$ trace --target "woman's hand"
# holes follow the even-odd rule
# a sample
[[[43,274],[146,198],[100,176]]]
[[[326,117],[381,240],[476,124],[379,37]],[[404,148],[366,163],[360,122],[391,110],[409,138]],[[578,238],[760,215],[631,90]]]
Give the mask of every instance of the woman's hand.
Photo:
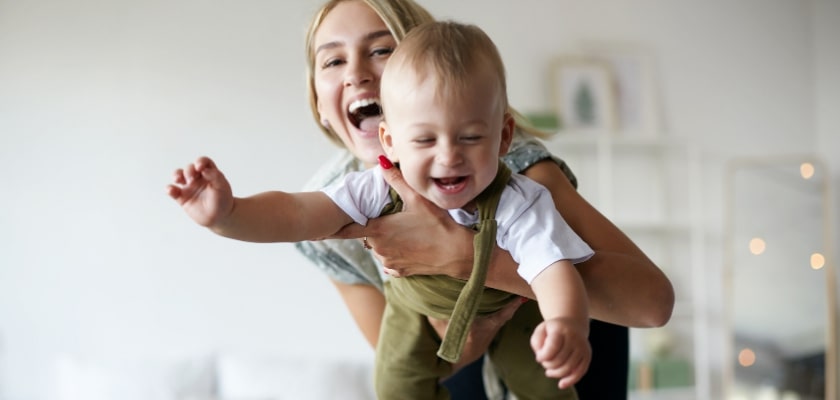
[[[404,210],[398,213],[369,220],[367,226],[352,224],[346,226],[332,237],[343,238],[365,238],[365,242],[385,267],[385,273],[395,277],[418,275],[444,275],[459,279],[468,279],[472,270],[474,253],[473,240],[476,234],[471,230],[456,223],[449,214],[413,191],[404,180],[399,169],[383,167],[383,175],[388,183],[400,194],[404,204]],[[486,286],[534,299],[534,294],[527,282],[518,275],[516,265],[509,253],[495,246],[491,257]]]
[[[385,267],[388,274],[395,277],[415,275],[447,275],[454,278],[467,279],[472,268],[474,232],[456,223],[447,213],[412,190],[404,180],[398,168],[383,169],[383,174],[386,180],[400,195],[404,204],[404,211],[369,220],[367,226],[362,227],[356,224],[347,225],[333,237],[342,238],[357,238],[366,237],[365,241]]]
[[[453,373],[457,371],[461,368],[479,359],[487,350],[490,344],[502,326],[510,320],[516,311],[528,299],[522,298],[512,301],[500,310],[491,315],[483,316],[476,316],[471,326],[462,352],[458,362],[453,365]],[[441,339],[445,334],[449,320],[441,320],[428,317],[428,320]]]

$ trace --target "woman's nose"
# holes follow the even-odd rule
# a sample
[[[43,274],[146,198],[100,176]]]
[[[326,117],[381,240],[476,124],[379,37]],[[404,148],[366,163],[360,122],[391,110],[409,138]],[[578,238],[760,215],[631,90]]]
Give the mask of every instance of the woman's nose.
[[[351,61],[345,71],[345,77],[344,82],[345,86],[360,86],[373,81],[375,75],[371,66],[359,61]]]

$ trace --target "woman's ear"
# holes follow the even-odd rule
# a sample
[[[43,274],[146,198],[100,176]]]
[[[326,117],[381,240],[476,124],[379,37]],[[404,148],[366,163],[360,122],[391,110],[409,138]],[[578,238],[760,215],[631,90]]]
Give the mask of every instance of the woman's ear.
[[[502,123],[501,139],[499,153],[499,157],[503,156],[507,154],[513,139],[514,132],[516,126],[515,119],[510,112],[505,112]]]
[[[394,150],[393,139],[390,129],[387,123],[384,120],[379,123],[379,137],[381,145],[384,151],[386,156],[394,163],[399,162]]]
[[[324,128],[328,129],[332,128],[330,126],[329,120],[324,117],[323,114],[322,108],[322,104],[320,100],[316,100],[316,108],[318,113],[318,117],[320,121],[320,123]]]

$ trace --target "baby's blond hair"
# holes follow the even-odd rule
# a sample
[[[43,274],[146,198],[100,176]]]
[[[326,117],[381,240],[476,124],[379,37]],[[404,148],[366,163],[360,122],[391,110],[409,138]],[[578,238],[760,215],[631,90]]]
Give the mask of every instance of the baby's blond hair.
[[[382,75],[381,87],[383,108],[387,113],[389,93],[392,89],[401,87],[400,83],[407,79],[404,73],[409,72],[419,83],[430,79],[436,83],[436,95],[440,97],[458,97],[468,86],[476,84],[476,79],[486,79],[478,84],[494,85],[498,91],[499,107],[499,118],[508,109],[505,70],[501,57],[494,43],[485,32],[476,26],[450,21],[426,23],[415,28],[408,33],[389,60]]]

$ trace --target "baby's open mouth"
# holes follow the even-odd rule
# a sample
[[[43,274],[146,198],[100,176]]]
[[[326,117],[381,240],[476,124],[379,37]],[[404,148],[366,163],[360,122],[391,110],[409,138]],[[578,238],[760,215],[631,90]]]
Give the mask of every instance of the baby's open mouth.
[[[381,109],[378,98],[369,98],[352,102],[348,108],[349,118],[350,122],[358,129],[368,132],[373,132],[377,130],[382,116]]]
[[[457,187],[465,181],[467,177],[453,177],[449,178],[433,178],[436,185],[445,189],[453,189]]]

